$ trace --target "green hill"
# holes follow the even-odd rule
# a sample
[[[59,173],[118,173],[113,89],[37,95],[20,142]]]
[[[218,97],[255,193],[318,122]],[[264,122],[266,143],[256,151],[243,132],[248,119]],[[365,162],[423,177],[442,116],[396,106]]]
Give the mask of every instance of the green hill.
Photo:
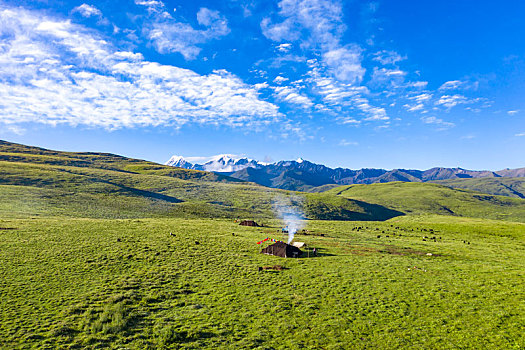
[[[364,220],[384,220],[402,214],[379,206],[322,194],[306,194],[268,188],[229,177],[208,172],[175,168],[154,163],[105,153],[79,153],[54,151],[0,141],[0,215],[5,217],[58,216],[101,218],[174,217],[273,218],[272,203],[280,196],[298,195],[304,199],[306,216],[313,219]]]
[[[452,188],[436,184],[424,183],[393,182],[380,184],[341,186],[324,193],[331,194],[379,205],[408,214],[414,214],[418,215],[427,214],[452,215],[456,216],[484,218],[525,222],[525,200],[492,195],[471,191]]]
[[[495,195],[500,195],[517,198],[525,199],[525,178],[504,178],[501,177],[497,178],[486,178],[464,179],[448,180],[436,181],[436,183],[454,188],[466,189]]]

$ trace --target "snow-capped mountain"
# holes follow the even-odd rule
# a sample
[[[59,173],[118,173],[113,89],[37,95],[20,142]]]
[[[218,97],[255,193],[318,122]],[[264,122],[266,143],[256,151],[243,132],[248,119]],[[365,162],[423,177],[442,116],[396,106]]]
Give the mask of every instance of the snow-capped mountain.
[[[330,168],[321,164],[316,164],[300,158],[294,160],[274,162],[270,164],[243,157],[227,154],[210,157],[188,157],[174,156],[165,164],[173,166],[191,169],[225,173],[232,177],[249,182],[254,182],[264,186],[292,190],[308,191],[314,188],[326,185],[339,185],[379,183],[396,181],[415,182],[426,182],[442,180],[493,177],[525,177],[525,168],[515,169],[507,169],[500,171],[475,171],[458,168],[446,168],[438,167],[426,170],[400,169],[387,170],[383,169],[364,169],[354,170],[343,168]]]
[[[174,155],[165,164],[169,166],[184,168],[189,169],[202,170],[204,169],[196,168],[195,165],[187,161],[184,157],[180,156]]]
[[[167,165],[176,167],[180,167],[188,169],[200,170],[225,173],[230,173],[249,168],[258,168],[268,164],[244,157],[240,157],[229,154],[221,154],[209,158],[201,157],[191,157],[185,158],[181,156],[173,155],[166,164]],[[198,165],[197,161],[202,163]]]

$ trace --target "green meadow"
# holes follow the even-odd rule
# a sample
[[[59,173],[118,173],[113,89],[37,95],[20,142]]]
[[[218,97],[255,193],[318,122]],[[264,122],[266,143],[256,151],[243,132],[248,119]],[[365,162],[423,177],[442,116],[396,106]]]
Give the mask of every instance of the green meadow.
[[[190,349],[213,348],[277,349],[284,348],[340,349],[357,348],[464,348],[523,349],[525,345],[524,325],[525,319],[525,224],[434,216],[428,218],[404,217],[385,222],[308,221],[308,235],[297,235],[296,240],[317,248],[319,255],[295,259],[286,259],[259,254],[260,246],[255,243],[266,237],[283,239],[275,222],[266,222],[275,227],[253,228],[240,226],[231,220],[193,219],[127,219],[121,220],[42,218],[0,220],[1,285],[0,343],[3,348],[118,348],[122,349],[173,348]],[[280,265],[286,269],[259,271],[257,267]]]
[[[300,193],[272,189],[210,173],[187,170],[106,154],[59,152],[0,142],[0,348],[7,349],[374,349],[525,349],[525,200],[450,188],[441,185],[397,183],[338,187],[322,193]],[[305,211],[305,228],[294,239],[307,244],[302,259],[288,259],[260,254],[262,238],[285,240],[271,205],[284,198]],[[240,227],[238,219],[255,219],[265,227]]]

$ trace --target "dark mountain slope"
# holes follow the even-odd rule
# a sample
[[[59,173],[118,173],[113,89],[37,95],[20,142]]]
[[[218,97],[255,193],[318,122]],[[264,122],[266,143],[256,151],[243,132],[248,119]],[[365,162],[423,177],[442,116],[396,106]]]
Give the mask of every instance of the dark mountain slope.
[[[232,177],[271,187],[290,190],[296,190],[317,192],[326,185],[341,185],[382,183],[399,181],[410,182],[426,182],[444,180],[455,180],[475,178],[499,178],[503,176],[525,176],[525,169],[504,170],[499,172],[483,171],[472,171],[459,168],[446,168],[438,167],[426,170],[398,169],[391,170],[379,169],[365,169],[355,170],[340,168],[333,169],[325,166],[303,160],[299,161],[283,161],[272,164],[250,168],[227,174]]]

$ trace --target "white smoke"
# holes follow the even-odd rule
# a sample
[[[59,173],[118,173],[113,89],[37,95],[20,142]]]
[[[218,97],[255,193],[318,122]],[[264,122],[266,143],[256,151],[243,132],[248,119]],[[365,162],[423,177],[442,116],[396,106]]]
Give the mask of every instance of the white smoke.
[[[283,221],[288,231],[288,243],[289,245],[292,241],[296,232],[304,227],[304,215],[302,209],[304,198],[297,196],[279,196],[274,200],[273,205],[273,209],[278,218]]]

